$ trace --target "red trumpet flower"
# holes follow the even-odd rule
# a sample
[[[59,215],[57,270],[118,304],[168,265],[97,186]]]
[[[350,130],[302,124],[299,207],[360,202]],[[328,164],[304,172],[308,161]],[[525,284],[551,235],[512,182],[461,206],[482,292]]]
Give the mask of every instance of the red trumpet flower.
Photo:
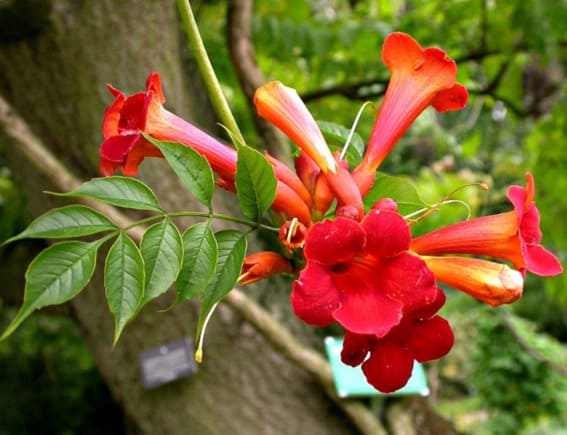
[[[146,83],[146,91],[127,96],[108,84],[109,91],[115,96],[114,102],[107,108],[103,123],[103,134],[105,139],[100,148],[100,169],[103,175],[110,175],[120,168],[125,175],[136,175],[140,164],[147,157],[163,157],[159,149],[145,139],[141,133],[145,133],[159,140],[178,142],[191,147],[206,158],[215,172],[220,176],[219,185],[234,192],[237,153],[234,149],[222,143],[193,125],[162,107],[165,99],[161,86],[161,80],[158,73],[150,73]],[[275,199],[272,208],[292,218],[296,217],[308,226],[311,222],[310,201],[309,194],[297,176],[274,158],[268,157],[273,166],[278,182]]]
[[[412,241],[411,249],[421,255],[460,254],[475,254],[508,260],[519,270],[525,274],[526,270],[535,274],[543,276],[551,276],[560,274],[564,270],[556,257],[541,246],[542,233],[540,229],[540,214],[534,202],[535,189],[533,177],[529,172],[526,176],[527,184],[526,188],[519,186],[510,186],[507,195],[514,207],[513,211],[473,219],[455,224],[439,229],[416,238]]]
[[[374,209],[360,222],[342,217],[314,224],[310,229],[305,240],[304,255],[308,263],[293,285],[291,301],[296,315],[306,323],[319,326],[325,326],[337,320],[348,331],[359,334],[369,334],[380,338],[387,334],[390,329],[399,323],[405,313],[426,307],[435,300],[437,293],[434,277],[422,260],[408,252],[410,241],[410,230],[403,218],[395,211]]]
[[[469,96],[465,88],[456,82],[457,67],[454,61],[447,57],[445,52],[437,48],[423,48],[410,36],[404,33],[394,32],[385,39],[382,52],[382,59],[392,74],[362,162],[353,174],[363,196],[370,190],[374,182],[376,170],[401,136],[422,111],[430,105],[440,112],[460,109],[464,107]]]

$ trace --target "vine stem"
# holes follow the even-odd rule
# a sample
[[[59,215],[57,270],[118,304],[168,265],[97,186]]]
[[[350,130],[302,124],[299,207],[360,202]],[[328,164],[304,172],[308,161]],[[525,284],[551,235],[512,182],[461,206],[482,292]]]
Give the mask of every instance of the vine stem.
[[[291,361],[295,363],[311,374],[319,383],[327,395],[349,418],[363,435],[386,435],[387,433],[382,425],[370,410],[359,400],[344,400],[338,397],[333,387],[333,378],[330,365],[322,355],[300,343],[291,333],[268,312],[236,287],[222,301],[228,305],[278,349]],[[81,185],[81,181],[74,176],[71,172],[45,145],[32,131],[24,119],[18,115],[4,98],[0,94],[0,126],[14,142],[13,150],[26,159],[36,171],[52,182],[54,186],[63,191],[73,190]],[[79,200],[104,214],[119,226],[124,228],[132,225],[132,221],[115,207],[84,198]],[[128,231],[131,237],[139,242],[143,234],[143,227],[135,227]]]
[[[134,222],[129,221],[127,226],[121,228],[122,231],[128,232],[135,228],[160,219],[180,217],[197,217],[222,220],[248,226],[253,230],[259,228],[274,232],[279,232],[279,228],[274,227],[256,222],[228,215],[218,213],[182,211],[184,212],[164,212],[161,214],[150,216]]]
[[[214,70],[208,55],[199,31],[189,0],[177,0],[177,4],[184,29],[186,32],[189,46],[198,66],[206,86],[212,104],[222,123],[236,138],[241,143],[246,143],[233,115]]]

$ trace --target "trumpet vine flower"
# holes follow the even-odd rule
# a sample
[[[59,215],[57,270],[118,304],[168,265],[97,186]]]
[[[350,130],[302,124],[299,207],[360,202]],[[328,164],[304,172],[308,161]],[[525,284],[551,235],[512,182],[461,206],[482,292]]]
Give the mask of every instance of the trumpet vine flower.
[[[401,136],[422,111],[431,106],[440,112],[462,109],[467,102],[468,94],[465,88],[456,82],[457,67],[454,61],[449,58],[443,50],[436,48],[422,48],[410,35],[396,32],[389,35],[383,43],[382,59],[392,74],[381,106],[373,128],[363,160],[353,174],[363,196],[370,190],[374,182],[376,170]]]
[[[449,256],[420,256],[430,270],[434,273],[436,280],[456,289],[468,294],[485,303],[495,306],[514,302],[522,296],[524,280],[522,275],[519,271],[512,269],[506,265],[476,258]]]
[[[305,239],[304,250],[306,265],[292,287],[291,301],[295,314],[307,324],[325,326],[336,321],[348,331],[358,334],[366,334],[382,337],[402,320],[404,313],[425,307],[435,300],[437,293],[434,277],[423,261],[409,252],[410,236],[408,225],[398,213],[388,210],[372,209],[360,223],[348,218],[341,217],[316,223],[310,228]]]
[[[103,131],[104,141],[100,148],[100,170],[103,175],[110,176],[119,168],[126,175],[136,175],[139,166],[146,157],[163,157],[159,149],[144,138],[142,132],[159,140],[178,142],[190,147],[205,157],[213,169],[219,176],[218,185],[234,192],[237,153],[234,149],[222,143],[193,125],[164,108],[165,99],[159,74],[154,72],[150,74],[146,82],[146,91],[127,96],[110,85],[106,85],[116,100],[107,108],[103,122]],[[278,181],[275,198],[272,208],[292,218],[296,217],[306,224],[311,224],[310,195],[297,176],[274,158],[269,157]]]
[[[273,81],[257,89],[254,96],[254,101],[258,114],[277,127],[289,137],[305,154],[304,158],[308,158],[312,160],[324,175],[332,192],[341,204],[356,207],[360,220],[364,213],[361,194],[348,169],[335,160],[315,120],[295,90],[285,86],[281,82]]]
[[[244,261],[241,275],[239,278],[239,283],[243,285],[249,284],[263,279],[275,274],[286,273],[290,273],[294,270],[288,259],[279,254],[274,252],[264,251],[247,256]]]
[[[222,178],[233,180],[236,169],[236,152],[193,125],[164,108],[165,98],[163,93],[159,74],[154,72],[150,74],[146,82],[146,91],[127,96],[110,85],[106,85],[115,98],[114,102],[107,108],[103,122],[103,135],[105,139],[100,148],[100,170],[103,175],[110,175],[120,168],[125,175],[136,175],[140,164],[147,157],[162,157],[160,150],[144,139],[141,133],[143,132],[159,140],[178,142],[188,145],[207,158],[213,169]]]
[[[411,249],[421,255],[462,254],[472,254],[486,256],[510,261],[519,270],[525,274],[526,270],[535,274],[543,276],[551,276],[560,274],[563,270],[557,258],[551,253],[541,246],[542,233],[540,229],[540,215],[534,201],[535,189],[533,176],[526,173],[527,187],[512,186],[508,189],[507,196],[515,209],[511,211],[477,218],[447,226],[413,239]]]

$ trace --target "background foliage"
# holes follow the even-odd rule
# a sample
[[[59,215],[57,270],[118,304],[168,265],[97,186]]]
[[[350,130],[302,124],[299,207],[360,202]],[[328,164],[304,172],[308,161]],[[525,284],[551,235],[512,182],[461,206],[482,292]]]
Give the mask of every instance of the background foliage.
[[[467,202],[473,215],[498,212],[509,208],[504,191],[509,184],[523,184],[526,170],[534,172],[545,245],[558,254],[564,265],[567,258],[567,200],[564,193],[567,189],[567,69],[567,1],[426,0],[292,0],[285,2],[256,0],[252,30],[257,62],[266,79],[276,79],[298,90],[318,120],[350,127],[361,104],[368,99],[378,105],[389,75],[380,58],[380,48],[385,35],[394,30],[410,33],[424,46],[441,46],[459,63],[459,81],[467,86],[472,96],[465,111],[441,115],[426,111],[398,144],[381,169],[390,174],[411,176],[424,200],[434,203],[464,183],[485,182],[491,187],[489,192],[470,187],[456,197]],[[457,331],[458,346],[439,367],[440,388],[436,397],[440,409],[454,420],[461,429],[479,433],[556,433],[566,420],[567,398],[564,373],[556,367],[565,365],[565,343],[567,339],[567,274],[551,279],[528,278],[524,298],[508,311],[509,321],[499,311],[482,309],[475,301],[451,293],[446,311]],[[92,366],[69,325],[52,327],[51,320],[38,320],[40,330],[21,331],[30,350],[18,353],[23,365],[13,365],[14,349],[0,347],[0,366],[11,368],[0,381],[22,401],[38,403],[29,409],[45,406],[44,399],[54,393],[79,397],[91,387],[76,380],[77,370],[91,374]],[[226,2],[209,1],[198,10],[199,22],[208,50],[249,144],[259,144],[254,122],[236,78],[226,44]],[[10,181],[9,173],[0,177],[0,238],[5,239],[22,228],[24,201]],[[39,393],[32,395],[23,384],[12,386],[20,366],[33,365],[39,348],[48,358],[56,358],[57,373],[38,386]],[[463,218],[469,211],[451,204],[416,227],[422,232]],[[369,136],[375,113],[367,108],[356,131],[364,139]],[[60,431],[79,431],[80,423],[67,419],[68,427]],[[480,416],[473,426],[465,416]],[[60,353],[60,343],[72,343]],[[541,359],[533,358],[534,348]],[[68,356],[75,363],[66,364]]]

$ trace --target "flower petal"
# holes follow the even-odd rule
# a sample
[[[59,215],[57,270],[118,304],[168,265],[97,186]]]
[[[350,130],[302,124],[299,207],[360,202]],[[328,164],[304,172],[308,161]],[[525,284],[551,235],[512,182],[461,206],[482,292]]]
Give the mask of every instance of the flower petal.
[[[459,110],[466,106],[468,99],[468,91],[463,85],[456,83],[451,88],[442,90],[436,94],[431,103],[432,107],[438,112],[443,112]]]
[[[408,349],[402,347],[399,341],[391,337],[387,337],[378,342],[368,359],[363,363],[362,368],[368,382],[378,390],[384,393],[391,393],[403,387],[408,381],[411,375],[413,367],[413,359]]]
[[[343,347],[341,353],[341,358],[342,362],[353,367],[360,365],[365,359],[368,353],[375,345],[377,340],[375,336],[356,334],[349,331],[346,331],[343,342]]]
[[[291,304],[295,314],[306,323],[315,326],[326,326],[330,324],[334,321],[332,314],[340,305],[339,298],[339,291],[334,285],[328,272],[323,268],[315,263],[311,263],[307,268],[302,271],[298,279],[292,284]]]
[[[320,264],[329,266],[350,260],[363,248],[365,241],[365,236],[362,227],[356,222],[350,219],[338,217],[334,220],[328,220],[314,224],[309,231],[306,238],[304,252],[305,257]]]
[[[125,96],[119,91],[115,89],[111,86],[107,85],[115,97],[115,100],[109,105],[105,111],[103,122],[102,130],[103,136],[106,140],[112,136],[119,134],[119,124],[121,113],[120,113],[125,101]]]
[[[539,212],[534,203],[532,203],[523,214],[520,219],[520,233],[522,242],[529,244],[539,244],[543,236],[540,228],[540,224],[541,220]]]
[[[404,252],[387,262],[381,271],[381,275],[382,285],[381,289],[385,295],[392,299],[399,301],[403,304],[403,312],[405,313],[424,308],[435,302],[438,295],[438,291],[435,280],[435,276],[428,268],[423,260],[407,252]]]
[[[402,216],[395,212],[377,209],[373,209],[366,215],[361,224],[366,232],[366,240],[365,251],[378,258],[387,258],[395,256],[401,252],[407,251],[410,245],[411,236],[409,228]]]
[[[555,276],[560,274],[563,272],[563,268],[560,262],[555,256],[540,245],[527,245],[523,250],[526,267],[530,272],[540,276]]]
[[[441,288],[438,288],[437,295],[432,303],[422,308],[419,308],[410,312],[406,312],[405,318],[410,318],[414,320],[424,320],[432,318],[442,307],[445,304],[446,298],[445,294]]]
[[[373,288],[363,287],[352,287],[341,292],[340,297],[341,306],[337,310],[333,312],[333,317],[347,330],[360,334],[371,334],[377,337],[382,337],[388,333],[392,327],[398,324],[402,318],[402,303],[385,296],[382,291]]]
[[[100,155],[104,158],[111,161],[123,163],[127,154],[131,151],[140,139],[140,134],[129,134],[131,135],[112,136],[105,140],[100,147]]]
[[[116,170],[121,167],[122,163],[109,160],[101,156],[99,160],[99,170],[103,176],[109,176],[113,175]]]
[[[420,362],[425,362],[437,359],[442,357],[448,353],[452,347],[454,342],[454,335],[448,322],[440,316],[436,316],[432,318],[421,322],[416,321],[406,328],[407,335],[403,338],[414,359]]]
[[[159,103],[163,104],[166,100],[163,91],[162,92],[161,79],[160,74],[156,72],[152,72],[148,77],[146,83],[146,91],[151,92],[158,98]]]
[[[140,92],[126,98],[121,109],[119,124],[118,129],[120,134],[134,134],[141,130],[144,131],[146,126],[147,112],[147,103],[148,95],[144,92]]]
[[[161,151],[151,143],[142,138],[140,138],[132,149],[128,153],[122,166],[122,173],[127,176],[133,176],[137,175],[139,166],[146,157],[163,157]]]

